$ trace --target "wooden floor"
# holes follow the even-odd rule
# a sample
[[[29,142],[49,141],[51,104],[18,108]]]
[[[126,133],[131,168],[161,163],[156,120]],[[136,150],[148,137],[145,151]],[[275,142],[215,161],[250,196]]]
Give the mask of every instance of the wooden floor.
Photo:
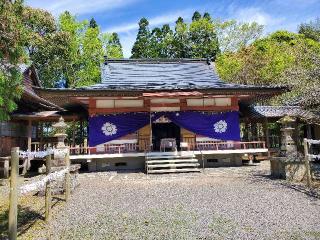
[[[180,151],[175,153],[178,155],[187,155],[191,153],[195,155],[201,155],[201,154],[205,155],[222,154],[220,155],[235,154],[244,154],[263,153],[267,153],[269,149],[263,148],[256,148],[252,149],[235,149],[217,150],[213,150],[191,151]],[[71,160],[92,159],[99,159],[116,158],[137,157],[145,157],[146,155],[151,153],[138,152],[136,153],[115,153],[109,154],[111,153],[94,154],[72,155],[70,157]],[[157,155],[157,154],[162,156],[167,153],[161,152],[152,152],[152,155]],[[168,155],[172,155],[172,152],[167,152]]]

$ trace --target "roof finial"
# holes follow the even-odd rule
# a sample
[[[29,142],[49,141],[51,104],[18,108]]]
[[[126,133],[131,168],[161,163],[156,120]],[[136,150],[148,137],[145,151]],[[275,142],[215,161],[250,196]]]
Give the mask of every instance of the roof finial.
[[[209,56],[207,56],[206,61],[209,66],[211,64],[211,60]]]

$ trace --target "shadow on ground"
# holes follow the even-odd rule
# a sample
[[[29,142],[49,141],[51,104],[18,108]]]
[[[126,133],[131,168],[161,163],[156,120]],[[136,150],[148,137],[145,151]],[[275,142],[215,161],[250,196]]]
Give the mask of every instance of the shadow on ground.
[[[40,220],[41,223],[44,223],[44,207],[45,203],[43,200],[43,207],[38,211],[33,210],[29,207],[24,207],[19,204],[18,207],[18,237],[22,235],[28,231],[31,228]],[[3,240],[8,239],[8,223],[9,209],[2,211],[0,211],[0,240]],[[56,206],[59,202],[65,201],[66,200],[59,196],[54,196],[52,199],[52,207]]]
[[[298,183],[281,179],[276,178],[269,174],[261,172],[262,173],[259,173],[253,174],[254,180],[253,178],[252,182],[263,182],[268,181],[274,185],[283,186],[304,194],[314,199],[315,200],[319,200],[320,198],[320,189],[319,187],[309,188],[306,186],[306,183],[300,182]]]

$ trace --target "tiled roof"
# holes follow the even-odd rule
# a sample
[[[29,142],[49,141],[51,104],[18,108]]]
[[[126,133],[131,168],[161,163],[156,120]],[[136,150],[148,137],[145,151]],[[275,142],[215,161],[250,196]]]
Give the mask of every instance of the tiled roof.
[[[303,120],[308,121],[314,123],[320,124],[320,116],[313,113],[309,111],[305,110],[298,106],[253,106],[249,108],[249,116],[253,118],[280,118],[286,116],[286,115],[299,118]]]
[[[218,76],[215,69],[214,64],[202,59],[140,59],[138,60],[130,59],[124,60],[108,60],[102,67],[102,79],[101,83],[86,87],[83,89],[92,90],[104,89],[113,90],[177,90],[200,89],[246,89],[255,88],[258,86],[252,86],[236,84],[229,84],[222,81]]]

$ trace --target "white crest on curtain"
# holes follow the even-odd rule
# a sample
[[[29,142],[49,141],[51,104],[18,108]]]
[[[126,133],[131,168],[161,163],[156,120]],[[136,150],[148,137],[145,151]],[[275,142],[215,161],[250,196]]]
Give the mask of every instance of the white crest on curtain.
[[[214,125],[214,131],[217,133],[222,133],[226,132],[228,125],[226,121],[225,120],[221,120],[217,122]]]
[[[109,136],[113,135],[117,133],[117,129],[116,125],[113,124],[109,122],[106,122],[102,127],[101,129],[103,133],[107,136]]]

